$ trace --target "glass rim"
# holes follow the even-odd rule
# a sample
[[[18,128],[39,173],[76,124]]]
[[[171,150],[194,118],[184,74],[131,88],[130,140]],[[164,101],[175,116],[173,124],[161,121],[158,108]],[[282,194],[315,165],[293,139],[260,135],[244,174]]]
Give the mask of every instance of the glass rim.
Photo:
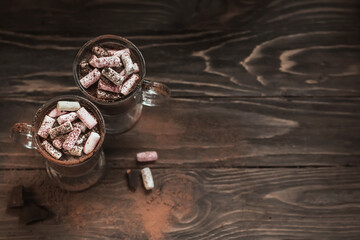
[[[118,104],[120,102],[124,101],[134,95],[137,90],[141,87],[145,78],[146,73],[146,69],[145,60],[142,54],[136,45],[129,40],[123,37],[115,35],[110,34],[101,35],[96,37],[89,40],[80,48],[75,57],[73,63],[73,76],[76,83],[82,93],[88,98],[100,105],[107,105],[109,106]],[[127,95],[117,100],[110,102],[102,101],[88,93],[88,91],[80,84],[80,80],[77,73],[77,66],[79,62],[79,58],[88,47],[97,42],[106,42],[108,39],[110,43],[111,40],[116,41],[123,42],[131,46],[132,50],[134,50],[140,60],[142,68],[142,76],[140,76],[140,80],[136,87]]]
[[[87,99],[83,97],[76,95],[63,95],[52,98],[44,103],[36,112],[34,116],[32,121],[33,135],[33,139],[37,148],[41,155],[51,162],[61,166],[72,167],[76,167],[80,165],[85,164],[89,159],[97,154],[102,147],[106,134],[106,130],[105,121],[100,111],[94,103]],[[91,107],[91,112],[95,113],[98,116],[95,116],[99,122],[100,127],[99,128],[101,137],[96,147],[91,153],[77,159],[78,161],[65,162],[54,158],[45,151],[41,145],[40,138],[37,133],[43,119],[39,119],[41,116],[44,110],[48,109],[48,111],[51,111],[50,107],[55,103],[61,100],[76,100],[86,102],[87,105]],[[45,114],[42,115],[45,116]]]

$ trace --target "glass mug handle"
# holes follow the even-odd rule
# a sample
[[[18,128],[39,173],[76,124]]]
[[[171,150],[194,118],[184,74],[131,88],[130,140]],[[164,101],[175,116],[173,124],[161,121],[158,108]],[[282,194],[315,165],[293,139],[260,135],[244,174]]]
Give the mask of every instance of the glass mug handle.
[[[142,97],[143,99],[142,104],[146,106],[157,106],[161,105],[162,102],[170,97],[170,89],[164,84],[147,80],[144,80],[143,85]]]
[[[22,145],[26,148],[31,149],[36,149],[35,142],[34,144],[33,137],[33,129],[32,125],[25,123],[17,123],[10,129],[11,134],[10,136],[13,141],[18,143]]]

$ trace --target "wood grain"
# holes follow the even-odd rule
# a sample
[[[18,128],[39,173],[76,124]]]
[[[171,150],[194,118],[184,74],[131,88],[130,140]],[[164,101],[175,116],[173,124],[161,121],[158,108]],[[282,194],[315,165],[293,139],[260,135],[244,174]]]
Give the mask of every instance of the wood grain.
[[[52,238],[65,239],[85,238],[90,239],[151,239],[156,236],[160,239],[333,239],[358,239],[360,232],[360,168],[354,168],[256,169],[229,169],[183,170],[175,169],[153,169],[156,189],[151,193],[145,195],[142,187],[134,194],[127,189],[124,170],[111,170],[99,185],[87,191],[75,194],[70,194],[57,189],[49,183],[44,171],[0,171],[1,186],[0,191],[1,220],[0,229],[0,239],[48,239]],[[30,194],[29,198],[50,209],[54,213],[54,217],[41,223],[28,226],[18,225],[16,217],[4,214],[7,194],[15,184],[24,184]],[[136,209],[141,209],[154,215],[153,221],[157,221],[152,230],[144,222],[145,215]],[[155,210],[164,213],[158,217]],[[156,232],[160,229],[164,233]]]
[[[137,126],[127,133],[115,136],[108,134],[105,140],[104,149],[108,163],[111,167],[124,168],[137,166],[134,159],[137,152],[148,150],[156,150],[159,154],[160,158],[154,166],[159,167],[181,167],[186,168],[209,167],[308,166],[352,165],[359,165],[359,135],[360,99],[356,98],[318,99],[311,99],[255,98],[251,99],[233,98],[220,99],[173,99],[165,106],[153,108],[145,108]],[[8,100],[0,105],[0,111],[7,111],[9,118],[3,122],[1,133],[1,149],[0,164],[1,168],[43,168],[42,157],[35,151],[27,150],[11,142],[7,130],[11,128],[15,121],[30,121],[32,116],[41,103]]]
[[[4,87],[0,90],[2,95],[29,98],[42,92],[44,97],[68,92],[72,93],[76,91],[72,76],[72,63],[78,49],[88,40],[96,36],[107,33],[124,36],[128,38],[140,47],[147,63],[147,77],[151,80],[164,82],[169,85],[174,97],[212,96],[359,96],[360,52],[359,10],[357,1],[303,1],[296,3],[289,1],[210,1],[171,2],[163,1],[154,2],[138,1],[133,3],[109,1],[76,2],[62,1],[51,3],[44,1],[5,4],[0,13],[0,52],[6,61],[2,61],[1,81]]]

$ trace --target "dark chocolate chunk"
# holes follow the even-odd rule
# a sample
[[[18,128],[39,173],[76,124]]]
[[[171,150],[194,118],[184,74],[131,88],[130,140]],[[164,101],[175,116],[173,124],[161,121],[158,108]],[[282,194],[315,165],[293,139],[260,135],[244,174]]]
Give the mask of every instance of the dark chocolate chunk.
[[[8,202],[8,208],[20,207],[24,206],[24,187],[22,186],[17,186],[13,188]]]
[[[136,191],[138,184],[139,180],[139,176],[140,174],[138,170],[131,170],[129,169],[125,172],[127,173],[128,185],[130,190],[132,191]]]
[[[33,202],[30,202],[24,206],[21,210],[19,217],[19,222],[27,225],[33,223],[37,221],[45,220],[49,215],[49,211],[48,210],[44,208],[39,206]]]

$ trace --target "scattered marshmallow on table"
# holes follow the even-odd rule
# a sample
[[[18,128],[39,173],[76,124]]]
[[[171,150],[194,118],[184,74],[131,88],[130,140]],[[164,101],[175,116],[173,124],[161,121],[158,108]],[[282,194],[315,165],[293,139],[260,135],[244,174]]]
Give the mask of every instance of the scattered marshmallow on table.
[[[70,113],[63,115],[59,116],[57,119],[57,121],[60,125],[66,122],[71,122],[77,119],[77,114],[74,112],[70,112]]]
[[[44,118],[42,123],[38,131],[38,135],[44,138],[47,138],[49,134],[49,132],[55,122],[55,119],[52,118],[47,115]]]
[[[97,123],[96,119],[83,107],[76,112],[76,113],[80,120],[90,129],[92,129]]]
[[[42,143],[42,145],[47,152],[53,157],[56,159],[60,159],[62,155],[62,153],[54,148],[48,141],[44,140]]]
[[[63,144],[63,148],[68,151],[72,149],[74,146],[79,137],[81,132],[80,128],[74,128],[72,132],[70,132]]]
[[[58,111],[57,107],[56,107],[47,115],[53,118],[63,115],[67,113],[66,111]]]
[[[91,133],[86,142],[84,146],[83,151],[86,154],[88,154],[92,152],[95,148],[97,144],[100,139],[100,135],[99,134],[95,132],[91,132]]]
[[[96,68],[111,67],[116,67],[121,66],[121,62],[120,58],[116,56],[102,57],[99,58],[94,55],[93,55],[89,61],[89,64],[94,67]]]
[[[122,85],[121,90],[122,91],[120,91],[122,95],[126,95],[130,93],[131,91],[135,86],[136,85],[139,78],[140,77],[136,74],[133,74],[130,78],[126,80],[124,84]]]
[[[140,162],[149,162],[156,161],[158,159],[158,155],[156,151],[146,151],[148,152],[143,152],[137,153],[136,158],[137,156],[137,161]]]
[[[57,104],[57,110],[61,112],[62,111],[75,111],[79,109],[80,109],[80,105],[79,102],[75,101],[58,101]]]
[[[61,125],[51,129],[49,132],[50,138],[53,139],[59,135],[62,135],[71,132],[73,130],[73,126],[72,126],[71,122],[66,122]]]
[[[101,75],[101,73],[96,67],[94,70],[90,71],[87,75],[80,79],[80,81],[81,85],[85,88],[87,88],[94,84],[94,83],[98,81]]]
[[[150,168],[147,167],[147,168],[142,169],[141,172],[144,186],[146,190],[150,190],[154,188],[154,182],[152,176],[152,174]]]

